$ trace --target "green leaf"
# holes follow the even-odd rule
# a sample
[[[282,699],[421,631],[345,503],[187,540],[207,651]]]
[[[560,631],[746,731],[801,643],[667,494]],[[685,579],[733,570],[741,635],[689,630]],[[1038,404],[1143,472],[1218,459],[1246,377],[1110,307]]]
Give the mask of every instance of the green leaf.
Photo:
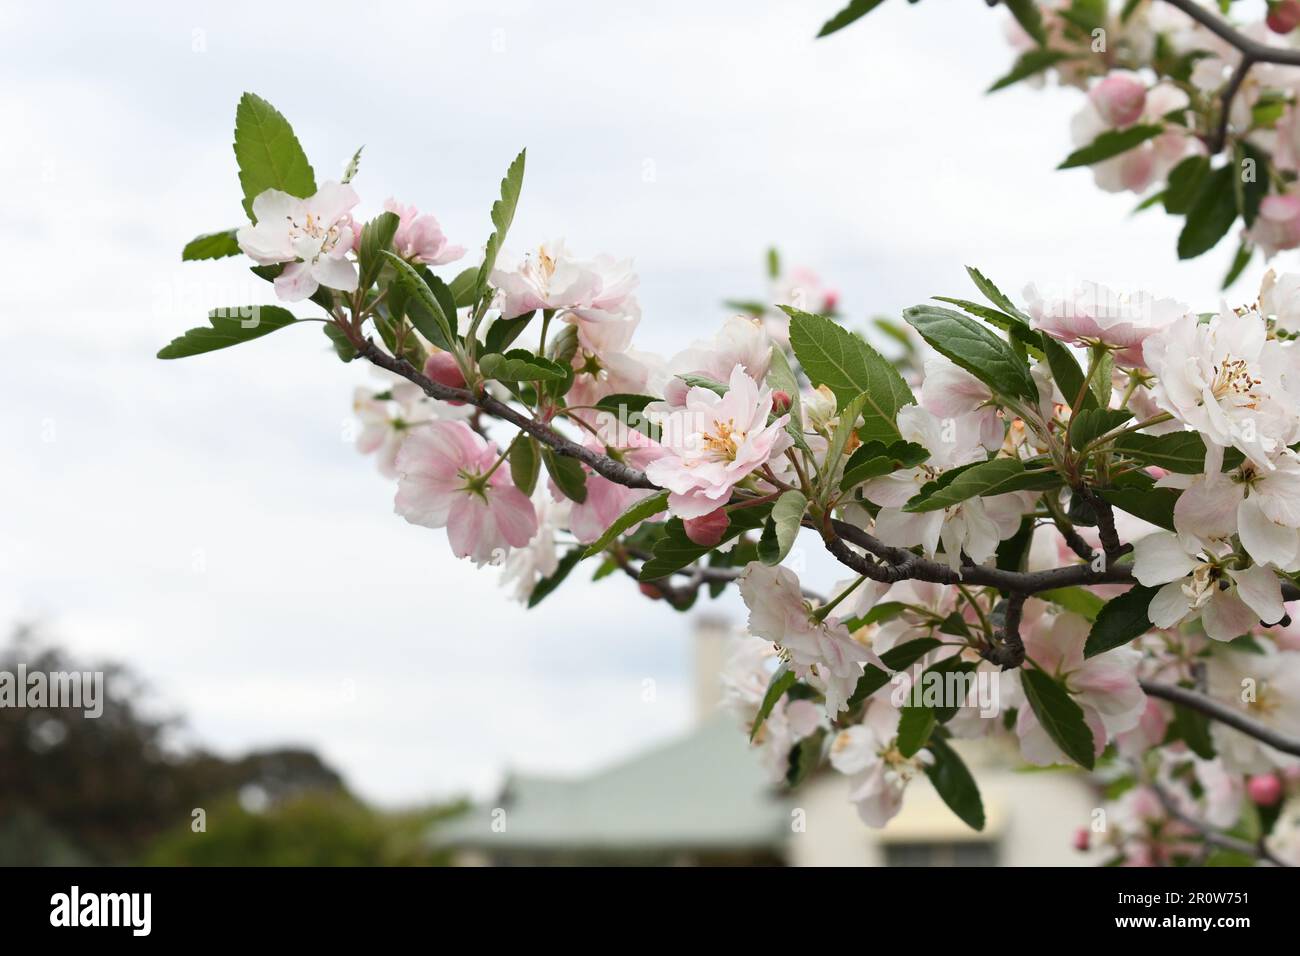
[[[1059,170],[1087,166],[1109,159],[1125,152],[1163,133],[1164,126],[1152,124],[1141,124],[1118,130],[1109,130],[1100,134],[1092,143],[1070,154],[1057,168]]]
[[[1269,156],[1264,152],[1246,141],[1239,141],[1233,153],[1236,173],[1233,178],[1238,210],[1247,229],[1254,225],[1262,201],[1268,194],[1270,182],[1269,167]],[[1249,168],[1251,174],[1248,180],[1246,173]]]
[[[243,205],[251,221],[255,221],[252,208],[253,200],[267,189],[276,189],[300,198],[308,198],[316,193],[314,173],[288,121],[266,101],[254,94],[245,92],[238,103],[233,147],[236,156],[244,198]]]
[[[790,366],[784,350],[775,346],[771,353],[771,361],[767,377],[767,385],[775,391],[784,391],[790,398],[790,421],[786,429],[793,435],[803,439],[803,423],[799,382]]]
[[[255,339],[300,321],[282,307],[265,305],[260,306],[214,309],[209,312],[210,327],[192,328],[156,353],[158,359],[176,359],[225,348]]]
[[[487,241],[484,260],[479,269],[477,285],[480,291],[486,287],[506,234],[513,220],[521,191],[525,166],[526,150],[522,150],[508,168],[507,172],[500,185],[500,199],[495,202],[491,211],[491,217],[495,230]]]
[[[1169,172],[1167,188],[1164,193],[1164,203],[1166,211],[1172,215],[1186,215],[1197,196],[1205,178],[1210,170],[1210,159],[1206,156],[1192,156],[1183,160]]]
[[[1004,4],[1027,34],[1041,47],[1047,44],[1047,35],[1042,16],[1038,6],[1037,0],[1004,0]]]
[[[364,146],[359,147],[347,165],[340,183],[345,184],[350,183],[357,173],[359,169],[359,165]]]
[[[237,255],[242,251],[237,242],[235,229],[199,235],[184,246],[182,253],[182,261],[217,259]]]
[[[1097,493],[1106,501],[1115,507],[1167,530],[1174,531],[1173,510],[1176,502],[1181,493],[1178,489],[1134,486],[1097,489]]]
[[[852,632],[869,625],[894,618],[906,610],[908,606],[904,602],[887,601],[876,604],[865,614],[858,617],[848,619],[843,622],[846,628]]]
[[[448,284],[457,308],[469,307],[475,303],[477,296],[477,283],[479,268],[475,266],[463,270]],[[532,313],[528,313],[530,317]]]
[[[774,504],[766,522],[758,546],[758,557],[765,565],[778,565],[787,556],[797,536],[808,503],[807,499],[800,491],[791,490],[782,494]]]
[[[1042,335],[1041,339],[1052,376],[1067,402],[1073,403],[1084,383],[1084,373],[1070,349],[1049,335]],[[1082,408],[1091,408],[1097,405],[1095,396],[1090,389],[1084,392]]]
[[[751,743],[759,730],[770,715],[776,704],[780,699],[796,682],[796,674],[783,662],[777,668],[773,674],[751,727],[749,738]]]
[[[1113,385],[1114,355],[1110,351],[1106,351],[1097,358],[1094,373],[1089,382],[1093,395],[1101,408],[1105,408],[1109,403],[1112,395]]]
[[[878,440],[872,440],[859,446],[846,462],[840,484],[841,490],[847,490],[865,481],[886,475],[901,469],[915,467],[930,458],[929,451],[920,445],[901,440],[886,444]]]
[[[900,721],[898,731],[897,747],[902,756],[909,758],[916,754],[929,741],[931,733],[937,724],[935,712],[930,707],[906,705],[900,709]]]
[[[941,645],[940,641],[931,637],[924,637],[908,641],[882,653],[880,657],[883,663],[893,672],[905,670],[928,653]],[[851,709],[860,705],[889,682],[892,674],[873,665],[867,665],[847,705]]]
[[[577,546],[566,553],[559,561],[555,572],[550,575],[539,580],[535,586],[529,598],[527,606],[530,609],[535,607],[559,586],[582,559],[585,549],[581,546]]]
[[[548,359],[540,357],[525,349],[515,349],[503,354],[491,353],[482,356],[479,360],[480,371],[489,378],[507,382],[532,381],[559,381],[565,379],[567,374],[563,368]]]
[[[569,499],[578,503],[585,503],[587,496],[586,473],[581,462],[574,458],[557,454],[548,447],[542,447],[541,457],[548,473],[562,493]]]
[[[332,322],[326,322],[322,327],[324,332],[341,361],[346,362],[351,362],[357,357],[358,353],[346,334],[339,326]]]
[[[1012,491],[1034,489],[1043,490],[1061,483],[1060,476],[1050,469],[1038,469],[1026,470],[1020,459],[996,458],[966,467],[947,483],[929,490],[929,483],[902,507],[904,512],[915,513],[942,510],[970,498],[1008,493]]]
[[[860,396],[867,395],[863,411],[864,423],[857,431],[863,442],[874,439],[891,442],[901,438],[896,422],[899,409],[915,402],[915,398],[895,366],[870,347],[864,340],[823,317],[781,306],[790,317],[790,341],[802,368],[814,385],[826,385],[835,395],[841,408]]]
[[[1244,240],[1240,244],[1228,271],[1225,276],[1221,285],[1221,290],[1226,290],[1236,282],[1249,264],[1254,252],[1254,247]]]
[[[785,779],[788,786],[794,788],[807,779],[820,763],[826,733],[825,729],[819,729],[811,735],[799,741],[792,749],[789,755],[789,764]]]
[[[1148,609],[1151,601],[1158,589],[1136,585],[1131,589],[1108,601],[1097,616],[1085,644],[1084,653],[1086,659],[1127,644],[1134,639],[1148,633],[1152,628],[1148,615]]]
[[[1095,761],[1094,740],[1092,732],[1085,721],[1083,711],[1060,682],[1044,671],[1034,668],[1022,668],[1021,679],[1026,698],[1044,730],[1068,757],[1091,771]]]
[[[1182,740],[1199,757],[1206,760],[1213,760],[1217,755],[1210,729],[1210,722],[1207,715],[1176,703],[1173,705],[1174,713],[1167,736],[1169,740]]]
[[[441,283],[432,273],[421,274],[411,265],[391,251],[383,250],[380,255],[396,269],[399,283],[411,298],[407,305],[407,314],[415,328],[438,348],[455,353],[457,340],[453,333],[454,314],[449,318],[444,312],[443,306],[430,284],[429,279]]]
[[[844,28],[870,12],[880,5],[883,0],[852,0],[849,4],[830,19],[825,22],[817,34],[818,39],[832,34]]]
[[[978,787],[972,775],[960,757],[945,740],[936,737],[931,739],[928,749],[935,759],[933,764],[926,767],[926,773],[939,796],[958,817],[975,831],[982,831],[985,825],[985,814]]]
[[[683,523],[679,518],[672,518],[665,525],[665,533],[654,546],[652,558],[643,564],[639,577],[640,581],[651,581],[660,579],[687,566],[714,549],[697,545],[686,536]],[[724,544],[743,532],[756,529],[764,523],[769,509],[759,506],[728,511],[729,524],[718,545]]]
[[[974,320],[954,311],[928,305],[920,305],[905,310],[903,316],[933,348],[1000,394],[1037,401],[1037,387],[1031,376],[1027,362],[1005,341]]]
[[[865,393],[858,396],[840,409],[838,416],[838,422],[831,435],[827,450],[822,462],[821,486],[819,490],[819,499],[824,505],[830,496],[832,486],[831,482],[841,460],[845,448],[866,403],[868,397]]]
[[[1213,248],[1230,229],[1237,217],[1238,210],[1234,190],[1235,168],[1231,163],[1211,172],[1205,177],[1187,214],[1186,221],[1178,239],[1177,250],[1180,259],[1194,258]]]
[[[1025,324],[1029,324],[1029,316],[1024,312],[990,280],[974,267],[966,266],[967,272],[981,293],[995,306],[1002,312]]]
[[[362,228],[358,258],[359,262],[359,288],[368,289],[378,278],[384,264],[384,260],[381,254],[390,251],[393,238],[400,223],[400,217],[394,212],[385,212],[369,222]]]
[[[1106,604],[1104,599],[1081,587],[1074,586],[1065,588],[1055,589],[1040,592],[1034,597],[1054,604],[1091,621],[1095,621]]]
[[[1106,434],[1133,418],[1133,412],[1126,409],[1109,409],[1095,407],[1082,409],[1075,416],[1070,427],[1070,445],[1076,450],[1082,450],[1089,442]]]
[[[1035,526],[1033,518],[1026,516],[1021,522],[1015,534],[999,543],[996,550],[996,566],[1000,570],[1023,571],[1026,564]]]
[[[1160,467],[1168,471],[1181,474],[1199,474],[1204,471],[1206,450],[1205,442],[1197,432],[1181,431],[1157,435],[1152,435],[1130,432],[1120,436],[1112,444],[1114,451],[1146,464]]]
[[[587,548],[586,555],[591,556],[604,550],[621,534],[629,528],[666,510],[668,506],[669,491],[664,490],[635,502],[622,512],[597,540]]]
[[[536,309],[510,319],[496,319],[489,327],[484,339],[484,350],[488,352],[501,352],[507,349],[520,335],[536,314]]]
[[[1044,71],[1062,61],[1069,58],[1068,54],[1058,51],[1038,48],[1026,52],[1019,57],[1010,71],[991,85],[986,92],[993,93]]]
[[[708,377],[692,374],[684,374],[675,376],[690,388],[704,388],[720,396],[725,396],[729,388],[727,384]]]
[[[509,457],[510,473],[514,484],[524,495],[532,497],[540,471],[540,449],[535,439],[527,435],[521,435],[510,450]]]

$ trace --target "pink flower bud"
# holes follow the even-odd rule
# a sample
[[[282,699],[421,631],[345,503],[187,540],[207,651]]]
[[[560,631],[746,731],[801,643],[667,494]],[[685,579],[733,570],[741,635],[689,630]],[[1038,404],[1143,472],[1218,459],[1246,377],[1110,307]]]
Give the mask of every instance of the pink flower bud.
[[[1288,34],[1300,24],[1300,0],[1279,0],[1271,4],[1265,21],[1269,29],[1278,34]]]
[[[1074,849],[1080,852],[1087,852],[1090,848],[1090,831],[1086,828],[1082,827],[1076,830],[1072,843]]]
[[[1089,95],[1094,106],[1108,125],[1115,127],[1126,127],[1133,124],[1141,117],[1146,101],[1146,87],[1141,81],[1131,76],[1117,73],[1107,76],[1093,87]]]
[[[1260,806],[1273,806],[1281,799],[1283,792],[1282,783],[1276,775],[1271,774],[1251,776],[1247,783],[1247,791],[1252,801]]]
[[[450,352],[438,351],[429,355],[424,366],[424,374],[433,381],[450,387],[463,389],[466,385],[466,381],[454,357]],[[465,402],[449,401],[453,405],[463,405]]]
[[[720,508],[699,518],[688,519],[684,521],[685,533],[692,542],[702,547],[714,547],[720,542],[729,524],[729,520],[724,510]]]
[[[791,396],[786,392],[782,390],[776,390],[772,394],[773,413],[779,415],[786,413],[791,408]]]
[[[639,589],[644,596],[653,600],[659,600],[663,598],[663,593],[661,589],[652,583],[646,582],[639,583]]]

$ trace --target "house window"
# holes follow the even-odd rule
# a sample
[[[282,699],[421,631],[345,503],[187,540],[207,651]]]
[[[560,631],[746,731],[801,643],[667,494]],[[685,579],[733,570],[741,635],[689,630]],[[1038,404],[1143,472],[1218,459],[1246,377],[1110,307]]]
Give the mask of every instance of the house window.
[[[887,844],[885,848],[885,866],[926,867],[951,866],[996,866],[996,848],[994,843],[986,841],[963,841],[959,842],[920,842]]]

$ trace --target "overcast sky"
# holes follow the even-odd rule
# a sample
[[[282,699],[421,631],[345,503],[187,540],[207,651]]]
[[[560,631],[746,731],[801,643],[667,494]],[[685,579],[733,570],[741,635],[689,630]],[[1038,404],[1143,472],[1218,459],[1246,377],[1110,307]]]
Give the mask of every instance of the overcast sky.
[[[895,0],[839,36],[812,40],[838,2],[463,3],[6,4],[0,11],[0,169],[8,186],[0,237],[9,280],[0,332],[5,358],[0,416],[10,452],[0,473],[0,622],[38,618],[75,650],[126,661],[152,682],[162,702],[186,714],[195,737],[226,752],[288,742],[316,747],[365,796],[392,804],[493,787],[505,767],[561,772],[591,767],[685,728],[690,720],[687,619],[641,599],[627,580],[571,585],[528,614],[504,597],[495,574],[452,559],[443,533],[410,526],[391,513],[392,487],[346,441],[352,387],[368,373],[335,361],[315,326],[287,330],[245,347],[178,362],[157,362],[155,351],[214,307],[272,301],[241,260],[180,264],[180,248],[193,235],[240,224],[240,193],[231,143],[235,104],[244,89],[264,95],[290,119],[321,180],[339,175],[357,145],[366,144],[357,187],[367,219],[390,194],[436,213],[452,241],[480,248],[499,179],[519,147],[528,146],[528,170],[510,249],[562,235],[578,253],[633,256],[642,279],[640,346],[671,353],[723,319],[722,299],[762,296],[764,250],[770,242],[838,287],[849,320],[894,313],[936,294],[974,297],[962,267],[974,263],[1008,290],[1089,278],[1214,306],[1231,248],[1178,264],[1174,222],[1155,212],[1129,219],[1134,197],[1098,193],[1087,171],[1057,173],[1078,93],[1015,89],[987,98],[980,91],[1009,66],[1002,13],[975,2],[911,5]],[[1260,270],[1252,268],[1235,293],[1246,300]],[[731,597],[717,605],[738,620],[743,609]],[[656,700],[643,701],[644,680],[656,681]]]

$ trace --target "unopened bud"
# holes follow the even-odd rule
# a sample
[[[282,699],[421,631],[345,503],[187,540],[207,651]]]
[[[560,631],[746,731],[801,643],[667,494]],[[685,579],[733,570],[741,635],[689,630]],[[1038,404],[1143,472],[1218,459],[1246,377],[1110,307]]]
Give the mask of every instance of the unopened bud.
[[[1251,776],[1247,782],[1247,791],[1252,801],[1259,806],[1272,806],[1279,802],[1283,793],[1283,787],[1279,778],[1273,774]]]
[[[639,584],[640,593],[653,600],[659,600],[663,598],[663,591],[657,586],[648,582],[643,582]]]
[[[1300,0],[1279,0],[1270,4],[1268,13],[1265,21],[1269,29],[1278,34],[1288,34],[1300,24]]]
[[[704,516],[685,520],[684,527],[687,537],[698,546],[711,548],[717,545],[722,539],[729,525],[729,520],[725,511],[720,508]]]
[[[1108,125],[1115,127],[1126,127],[1136,122],[1141,116],[1146,104],[1146,87],[1138,78],[1124,74],[1111,74],[1095,85],[1088,94],[1094,106]]]
[[[466,381],[455,358],[451,353],[444,351],[438,351],[429,355],[424,365],[424,373],[429,379],[446,386],[463,389],[466,385]],[[465,403],[451,400],[448,404],[461,405]]]
[[[1072,843],[1074,849],[1080,852],[1087,852],[1090,848],[1090,832],[1086,827],[1081,827],[1076,830]]]
[[[788,412],[791,406],[791,397],[785,390],[777,390],[772,393],[773,412],[778,415]]]

